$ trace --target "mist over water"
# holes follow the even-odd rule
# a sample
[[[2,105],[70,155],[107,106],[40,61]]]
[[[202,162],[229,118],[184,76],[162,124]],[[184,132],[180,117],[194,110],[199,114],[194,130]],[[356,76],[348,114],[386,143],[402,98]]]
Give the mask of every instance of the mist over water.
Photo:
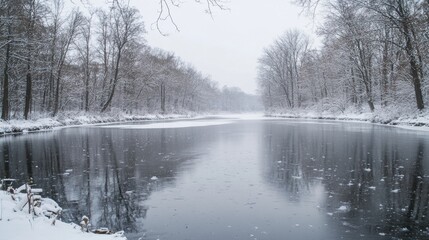
[[[418,132],[368,124],[319,121],[264,120],[236,120],[229,124],[169,129],[108,128],[96,126],[64,129],[48,132],[0,138],[0,174],[5,177],[16,178],[23,182],[31,176],[37,186],[44,189],[43,195],[53,198],[64,208],[63,220],[77,222],[83,214],[89,216],[93,227],[108,227],[114,230],[125,230],[129,239],[246,239],[381,239],[389,238],[406,239],[428,239],[429,165],[428,167],[429,136]]]

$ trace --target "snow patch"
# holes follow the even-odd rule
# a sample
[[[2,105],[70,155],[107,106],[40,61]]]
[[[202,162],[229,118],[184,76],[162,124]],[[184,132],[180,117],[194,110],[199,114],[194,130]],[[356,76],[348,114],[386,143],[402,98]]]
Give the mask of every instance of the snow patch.
[[[71,223],[67,223],[57,220],[55,221],[55,225],[52,225],[53,220],[46,216],[46,212],[58,211],[60,208],[56,202],[51,199],[45,198],[41,198],[42,203],[41,206],[34,209],[36,214],[40,212],[40,216],[34,216],[33,213],[29,214],[27,206],[21,211],[17,206],[20,197],[26,198],[27,194],[14,194],[17,200],[13,200],[11,194],[4,191],[0,191],[1,213],[2,218],[0,220],[0,233],[1,239],[10,240],[25,240],[29,239],[34,240],[106,240],[126,240],[122,232],[110,235],[104,235],[82,232],[77,224]]]
[[[110,128],[131,129],[163,129],[178,128],[199,127],[210,126],[219,125],[230,124],[234,122],[232,121],[224,121],[220,120],[208,121],[200,121],[194,120],[192,121],[185,121],[163,122],[159,123],[141,124],[131,124],[127,125],[123,124],[117,125],[111,125],[101,126],[99,127],[106,128]]]

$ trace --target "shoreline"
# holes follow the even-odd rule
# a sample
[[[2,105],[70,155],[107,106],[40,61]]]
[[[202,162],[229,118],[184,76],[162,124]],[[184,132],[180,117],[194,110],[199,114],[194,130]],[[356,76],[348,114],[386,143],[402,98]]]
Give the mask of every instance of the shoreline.
[[[181,120],[184,119],[197,119],[207,117],[219,117],[243,119],[264,119],[264,118],[306,120],[322,120],[352,122],[359,122],[384,125],[385,126],[392,126],[407,129],[424,130],[429,132],[429,115],[417,116],[406,116],[398,118],[391,118],[370,113],[354,114],[356,113],[335,115],[333,114],[323,114],[312,112],[296,112],[294,113],[262,113],[258,114],[259,117],[255,117],[256,115],[250,115],[250,118],[246,118],[247,114],[226,114],[222,113],[216,114],[203,113],[199,114],[194,113],[184,114],[157,114],[135,115],[119,114],[115,116],[111,115],[86,115],[62,116],[51,118],[41,118],[34,120],[18,120],[0,121],[0,137],[47,131],[64,128],[104,124],[129,123],[143,121]],[[244,115],[244,118],[239,117]]]
[[[42,118],[35,120],[18,120],[0,121],[0,137],[11,135],[15,135],[38,132],[48,131],[63,128],[84,126],[85,125],[110,124],[121,123],[127,123],[141,121],[175,120],[186,119],[190,119],[196,116],[193,114],[150,114],[146,115],[120,115],[116,116],[88,115],[79,115],[75,117],[61,118],[63,117],[47,118]]]
[[[304,113],[291,114],[277,113],[268,113],[263,116],[277,119],[314,120],[340,121],[345,122],[359,122],[364,123],[377,124],[383,126],[388,126],[401,128],[406,129],[420,130],[429,131],[429,116],[418,117],[414,116],[414,117],[405,118],[389,119],[382,116],[375,115],[370,113],[359,114],[341,115],[336,116],[328,114],[326,115],[308,112]]]

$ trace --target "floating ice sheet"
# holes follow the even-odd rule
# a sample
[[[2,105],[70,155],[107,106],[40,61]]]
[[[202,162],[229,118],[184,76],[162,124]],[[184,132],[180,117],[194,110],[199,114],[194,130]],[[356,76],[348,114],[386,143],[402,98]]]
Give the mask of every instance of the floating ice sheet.
[[[194,120],[190,121],[173,121],[161,122],[145,124],[131,124],[109,125],[101,126],[99,127],[106,128],[111,128],[132,129],[156,129],[177,128],[198,127],[211,126],[218,125],[229,124],[233,123],[233,121],[227,120],[219,120],[201,121]]]

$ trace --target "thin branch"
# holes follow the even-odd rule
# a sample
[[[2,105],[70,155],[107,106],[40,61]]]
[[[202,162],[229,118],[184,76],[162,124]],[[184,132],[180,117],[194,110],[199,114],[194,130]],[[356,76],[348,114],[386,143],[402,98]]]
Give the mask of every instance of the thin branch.
[[[174,19],[172,12],[171,6],[178,7],[182,6],[180,1],[170,0],[159,0],[159,5],[160,7],[156,21],[151,25],[155,25],[159,33],[164,36],[168,35],[161,30],[160,22],[164,21],[169,20],[170,22],[179,33],[180,30]],[[227,9],[223,3],[222,5],[223,0],[205,0],[206,2],[206,12],[209,13],[212,18],[213,18],[213,7],[215,7],[221,10],[227,10]],[[201,0],[196,0],[194,1],[201,4]]]

